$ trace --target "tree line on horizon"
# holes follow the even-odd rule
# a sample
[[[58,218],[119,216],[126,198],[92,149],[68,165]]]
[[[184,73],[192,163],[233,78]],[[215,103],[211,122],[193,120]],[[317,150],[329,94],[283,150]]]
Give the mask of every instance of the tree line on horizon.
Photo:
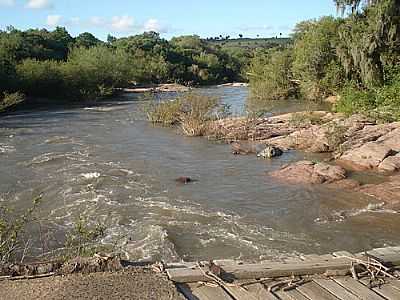
[[[72,101],[91,99],[112,95],[116,89],[139,84],[168,83],[176,83],[193,86],[224,83],[243,80],[244,69],[248,64],[252,55],[249,50],[238,47],[223,47],[211,44],[195,35],[175,37],[169,41],[160,37],[157,32],[146,32],[142,34],[118,39],[109,35],[105,43],[89,33],[83,33],[73,38],[64,27],[58,27],[53,31],[33,29],[21,31],[9,26],[6,31],[0,31],[0,109],[21,101],[24,95],[31,97],[60,98]]]

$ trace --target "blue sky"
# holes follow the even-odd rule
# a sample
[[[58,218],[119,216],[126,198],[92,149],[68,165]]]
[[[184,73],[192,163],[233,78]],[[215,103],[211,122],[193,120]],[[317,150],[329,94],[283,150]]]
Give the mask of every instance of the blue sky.
[[[281,33],[287,36],[296,23],[302,20],[319,17],[323,15],[336,15],[336,9],[333,0],[229,0],[200,0],[194,1],[186,0],[115,0],[111,1],[87,0],[0,0],[0,28],[5,29],[9,24],[19,29],[36,28],[44,28],[52,29],[57,25],[66,27],[73,36],[86,31],[94,33],[98,37],[104,40],[109,33],[118,37],[140,33],[144,31],[152,30],[160,32],[162,36],[168,38],[179,35],[196,34],[205,37],[222,35],[236,37],[240,33],[247,37],[254,37],[258,35],[265,37],[275,36]]]

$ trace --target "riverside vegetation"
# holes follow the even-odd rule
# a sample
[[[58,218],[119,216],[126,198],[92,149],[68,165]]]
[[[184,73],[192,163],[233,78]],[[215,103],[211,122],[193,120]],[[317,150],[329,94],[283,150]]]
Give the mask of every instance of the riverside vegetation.
[[[292,97],[319,101],[330,96],[337,96],[336,110],[347,114],[360,113],[367,114],[379,120],[388,121],[400,120],[400,100],[398,92],[400,88],[400,2],[396,0],[334,0],[339,10],[347,17],[323,17],[317,20],[304,21],[296,25],[293,36],[293,42],[287,46],[268,50],[258,51],[251,62],[249,70],[249,77],[252,96],[266,101]]]
[[[177,83],[187,85],[199,85],[214,84],[244,80],[244,71],[252,54],[252,50],[241,47],[215,45],[197,36],[188,36],[176,37],[168,41],[162,38],[156,32],[148,32],[138,35],[119,39],[109,36],[107,42],[103,42],[89,33],[83,33],[74,38],[63,28],[59,27],[52,31],[31,29],[23,32],[10,26],[6,31],[0,31],[0,111],[22,101],[25,95],[30,98],[39,97],[72,101],[89,100],[111,95],[119,88],[141,84],[166,83]]]

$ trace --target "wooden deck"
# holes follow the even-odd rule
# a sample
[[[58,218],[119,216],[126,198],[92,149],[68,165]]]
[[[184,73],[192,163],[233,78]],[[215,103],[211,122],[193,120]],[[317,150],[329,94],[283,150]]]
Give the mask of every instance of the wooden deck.
[[[346,251],[342,251],[327,255],[309,255],[281,263],[271,262],[265,262],[257,264],[244,264],[232,261],[214,261],[215,265],[210,268],[208,263],[201,264],[197,263],[187,263],[180,265],[167,266],[166,270],[169,277],[177,286],[186,299],[193,300],[259,300],[263,299],[300,300],[357,300],[362,299],[381,300],[385,299],[394,300],[400,300],[400,281],[392,275],[397,275],[397,267],[400,271],[400,247],[389,247],[376,249],[362,253],[352,254]],[[381,269],[383,276],[371,281],[371,273],[363,274],[357,272],[362,270],[361,266],[366,262],[376,264],[376,270]]]

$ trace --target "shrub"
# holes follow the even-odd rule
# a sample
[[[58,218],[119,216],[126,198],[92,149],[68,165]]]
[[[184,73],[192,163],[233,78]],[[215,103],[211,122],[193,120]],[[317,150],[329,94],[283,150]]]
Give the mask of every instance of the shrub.
[[[55,97],[60,96],[60,91],[64,91],[63,78],[60,67],[62,63],[55,61],[39,61],[35,59],[26,59],[17,66],[16,71],[20,82],[20,86],[24,93],[35,96]]]
[[[32,221],[33,217],[33,213],[37,208],[42,197],[38,197],[33,200],[33,206],[21,215],[19,216],[15,214],[12,210],[6,207],[0,206],[0,264],[8,263],[17,260],[17,254],[27,249],[23,249],[23,244],[22,237],[25,233],[27,224]],[[23,261],[23,253],[21,259]]]
[[[78,98],[91,99],[112,94],[114,88],[126,86],[131,78],[131,69],[129,57],[125,51],[121,50],[114,50],[101,45],[93,48],[76,48],[72,50],[66,63],[62,65],[62,72],[65,84],[66,90],[70,95]]]
[[[179,126],[184,134],[188,136],[201,136],[207,133],[210,121],[215,120],[220,115],[226,116],[226,107],[222,104],[218,98],[195,93],[188,93],[172,101],[160,102],[152,102],[147,110],[148,119],[154,123],[158,123],[169,126]]]
[[[353,85],[348,85],[342,90],[339,102],[336,104],[335,109],[336,111],[344,113],[347,115],[358,113],[368,114],[371,110],[375,109],[375,100],[376,96],[375,92],[366,90],[360,90]]]
[[[66,256],[72,257],[79,256],[91,256],[95,253],[98,248],[96,242],[102,237],[104,237],[105,231],[105,226],[99,223],[90,223],[88,219],[81,216],[79,216],[74,223],[73,229],[66,234],[66,238],[65,247],[67,251]]]

